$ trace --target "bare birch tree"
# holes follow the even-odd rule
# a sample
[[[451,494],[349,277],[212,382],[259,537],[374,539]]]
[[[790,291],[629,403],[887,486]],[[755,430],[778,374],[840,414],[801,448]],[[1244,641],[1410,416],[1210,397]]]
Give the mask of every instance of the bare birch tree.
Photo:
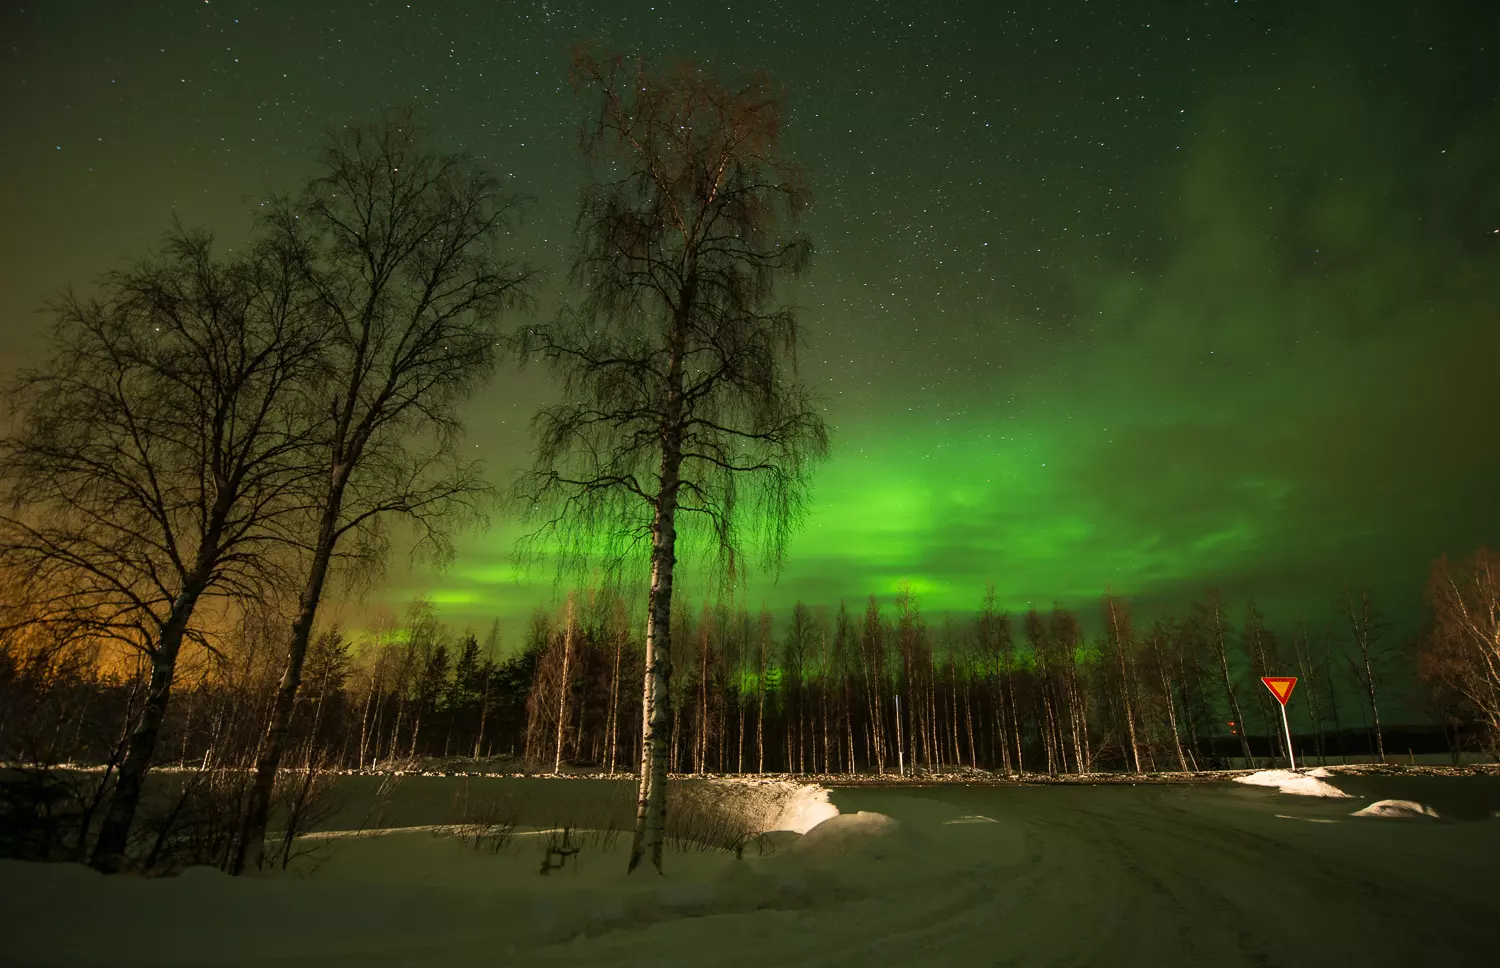
[[[534,538],[552,541],[560,562],[623,561],[643,543],[650,546],[643,716],[644,752],[630,870],[645,856],[660,871],[670,716],[670,615],[679,530],[691,545],[697,537],[723,576],[738,575],[741,550],[754,542],[770,565],[781,561],[789,535],[801,519],[811,467],[828,450],[825,428],[794,373],[799,326],[795,314],[775,300],[776,284],[804,269],[811,249],[806,237],[784,231],[806,199],[800,171],[785,160],[779,146],[781,99],[769,81],[758,73],[737,89],[687,64],[657,72],[646,64],[579,53],[570,72],[575,89],[597,97],[598,113],[584,129],[583,148],[598,175],[581,202],[574,280],[588,291],[580,307],[521,334],[523,358],[542,362],[560,378],[565,402],[544,408],[535,417],[537,448],[534,469],[517,484],[520,503],[541,518]]]
[[[1210,591],[1205,602],[1197,607],[1198,616],[1218,663],[1227,703],[1240,743],[1246,767],[1253,767],[1253,760],[1246,732],[1246,727],[1235,687],[1228,656],[1227,640],[1229,632],[1221,598],[1217,589]]]
[[[260,750],[235,869],[259,866],[272,793],[312,631],[332,568],[340,557],[382,560],[385,519],[397,517],[414,526],[419,542],[441,556],[448,550],[450,530],[465,521],[487,490],[475,463],[458,457],[459,407],[492,372],[501,311],[522,299],[532,273],[502,257],[500,243],[521,202],[467,157],[430,151],[411,115],[396,114],[375,125],[354,125],[333,133],[322,155],[322,170],[297,197],[273,200],[262,224],[268,235],[298,255],[300,278],[315,291],[330,330],[319,386],[328,418],[314,457],[320,473],[307,526],[312,538],[283,671]]]
[[[1477,720],[1484,728],[1484,739],[1492,755],[1500,756],[1500,562],[1495,553],[1481,547],[1473,556],[1454,565],[1444,557],[1435,563],[1428,583],[1427,596],[1432,619],[1430,628],[1418,644],[1417,671],[1430,688],[1441,693],[1451,713]]]
[[[1010,674],[1009,617],[998,608],[994,581],[987,582],[980,610],[974,622],[976,650],[987,680],[994,712],[993,733],[999,749],[999,763],[1007,775],[1012,774],[1011,745],[1011,734],[1005,714],[1006,704],[1006,687]]]
[[[554,774],[560,774],[564,753],[565,728],[567,721],[567,703],[571,682],[571,663],[575,625],[575,607],[574,598],[571,593],[567,598],[562,643],[561,671],[559,677],[557,692],[557,725],[555,739]]]
[[[1107,639],[1115,652],[1120,674],[1120,692],[1131,758],[1135,772],[1141,772],[1140,755],[1136,732],[1135,714],[1132,701],[1131,690],[1133,676],[1127,666],[1127,655],[1134,647],[1130,618],[1127,608],[1111,591],[1106,590],[1103,609]]]
[[[866,718],[869,736],[870,756],[880,774],[885,773],[890,751],[883,696],[885,681],[885,636],[878,603],[875,595],[870,595],[867,601],[863,630],[859,644],[861,667],[866,696]]]
[[[152,763],[183,644],[204,639],[203,607],[221,614],[228,600],[264,597],[275,581],[277,549],[286,543],[304,474],[298,456],[315,421],[297,393],[318,349],[314,315],[282,249],[265,242],[228,261],[214,258],[210,236],[178,228],[169,235],[161,256],[104,277],[94,300],[68,294],[55,308],[52,355],[40,370],[20,375],[11,393],[19,428],[0,452],[10,508],[1,519],[0,559],[27,577],[44,622],[84,627],[93,635],[125,642],[150,658],[150,679],[94,846],[91,863],[106,872],[120,869],[145,778]]]
[[[1274,635],[1266,626],[1264,615],[1252,600],[1247,605],[1241,639],[1243,651],[1250,663],[1250,683],[1254,695],[1253,704],[1259,714],[1261,733],[1265,735],[1272,754],[1286,746],[1281,731],[1276,729],[1281,715],[1280,703],[1259,681],[1264,677],[1278,675],[1285,671],[1277,667],[1279,659]],[[1287,755],[1283,749],[1283,758]]]
[[[1309,630],[1305,620],[1299,620],[1296,635],[1293,641],[1293,654],[1300,679],[1305,707],[1308,711],[1309,723],[1314,733],[1320,765],[1326,765],[1326,756],[1322,710],[1321,695],[1327,685],[1315,671]]]
[[[1177,705],[1172,680],[1172,670],[1163,643],[1170,639],[1170,629],[1165,621],[1159,620],[1152,625],[1148,636],[1149,646],[1161,686],[1163,703],[1167,717],[1169,730],[1179,771],[1188,772],[1188,766],[1182,745],[1177,713]]]
[[[1379,762],[1384,762],[1385,756],[1379,710],[1380,677],[1380,642],[1389,627],[1372,606],[1368,589],[1352,590],[1346,587],[1341,595],[1340,608],[1343,617],[1347,622],[1357,655],[1349,657],[1349,667],[1359,685],[1370,710],[1373,740],[1373,751]]]

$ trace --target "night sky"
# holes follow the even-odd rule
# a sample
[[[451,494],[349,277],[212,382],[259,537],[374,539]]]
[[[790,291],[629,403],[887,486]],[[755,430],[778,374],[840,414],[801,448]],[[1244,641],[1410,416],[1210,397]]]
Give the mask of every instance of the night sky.
[[[35,0],[0,12],[0,359],[35,361],[45,297],[144,251],[176,215],[237,245],[259,198],[307,178],[323,129],[406,104],[419,108],[440,148],[468,150],[535,199],[514,251],[551,274],[537,311],[550,314],[561,301],[579,185],[577,127],[588,109],[564,84],[569,52],[577,42],[706,62],[726,72],[765,67],[791,90],[785,142],[814,187],[806,226],[819,250],[810,273],[787,295],[805,310],[804,374],[825,398],[835,454],[815,478],[814,509],[777,585],[756,581],[752,603],[860,601],[909,580],[929,614],[977,606],[988,578],[1012,609],[1059,600],[1088,609],[1107,583],[1149,612],[1182,606],[1216,584],[1233,600],[1255,595],[1275,622],[1326,618],[1341,583],[1368,583],[1398,623],[1414,620],[1430,560],[1499,541],[1500,291],[1500,3],[1260,2],[985,3],[643,2],[74,2]],[[427,591],[455,627],[505,617],[511,630],[554,594],[547,576],[519,585],[509,557],[517,529],[500,518],[489,531],[464,537],[455,562],[441,577],[397,559],[361,615]],[[471,408],[469,441],[499,483],[527,460],[526,420],[549,391],[543,375],[505,369]]]

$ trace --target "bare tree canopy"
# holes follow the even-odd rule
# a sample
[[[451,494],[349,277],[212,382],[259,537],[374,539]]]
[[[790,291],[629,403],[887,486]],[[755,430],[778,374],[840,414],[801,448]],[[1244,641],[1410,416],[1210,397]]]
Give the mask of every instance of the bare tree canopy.
[[[1418,645],[1418,671],[1453,716],[1474,720],[1483,726],[1483,740],[1492,754],[1500,755],[1500,561],[1492,550],[1480,548],[1472,556],[1455,564],[1442,557],[1434,564],[1426,592],[1431,612],[1431,627]]]
[[[783,373],[783,360],[795,360],[797,317],[773,298],[776,281],[802,272],[812,249],[807,237],[780,231],[807,200],[800,172],[778,152],[780,103],[768,79],[759,75],[733,90],[686,63],[656,74],[645,64],[578,56],[572,74],[575,87],[598,94],[601,114],[585,129],[584,150],[603,177],[586,189],[578,221],[578,254],[572,278],[588,292],[580,306],[522,334],[526,359],[544,362],[559,379],[565,402],[537,413],[537,465],[519,486],[522,502],[545,512],[534,549],[572,563],[612,563],[650,538],[658,499],[664,430],[671,428],[683,468],[679,491],[665,496],[706,527],[728,575],[735,575],[740,551],[752,542],[774,563],[800,520],[810,467],[826,453],[826,433],[802,386]]]
[[[298,279],[314,292],[329,327],[320,379],[328,418],[310,452],[321,485],[310,501],[311,546],[287,655],[258,762],[236,868],[259,866],[273,785],[318,610],[335,557],[341,554],[376,563],[384,560],[383,519],[396,516],[415,526],[419,540],[441,559],[450,554],[452,530],[475,517],[488,490],[476,461],[460,459],[455,446],[462,426],[456,409],[493,372],[502,311],[523,301],[533,272],[505,257],[500,248],[522,202],[468,157],[432,151],[410,114],[396,114],[377,124],[352,126],[333,133],[322,157],[322,170],[297,197],[275,201],[261,228],[291,254]]]
[[[794,311],[777,301],[777,283],[804,270],[812,247],[806,236],[786,230],[807,200],[801,172],[779,150],[781,96],[763,74],[734,88],[688,63],[657,70],[647,63],[580,52],[570,72],[575,89],[597,99],[598,113],[583,129],[583,148],[597,175],[581,201],[573,278],[587,293],[580,306],[520,334],[523,359],[539,361],[559,378],[564,402],[541,409],[534,420],[537,447],[534,468],[517,483],[515,497],[538,523],[529,550],[552,555],[563,568],[589,563],[619,564],[649,544],[651,569],[645,683],[646,753],[631,867],[647,852],[660,870],[669,707],[669,623],[680,514],[687,542],[701,534],[726,579],[740,574],[742,552],[753,544],[768,563],[777,564],[802,517],[812,466],[827,453],[827,431],[794,373],[799,324]]]
[[[213,257],[210,237],[178,228],[169,235],[160,256],[103,277],[95,299],[68,294],[54,307],[53,352],[42,368],[18,377],[10,401],[19,426],[0,452],[8,500],[0,557],[11,572],[28,575],[34,619],[124,641],[150,656],[152,679],[92,856],[96,867],[117,869],[164,714],[183,640],[203,637],[195,616],[205,599],[265,596],[280,567],[276,549],[293,540],[309,472],[303,456],[321,418],[303,396],[323,347],[309,293],[287,270],[285,252],[270,241],[226,261]]]

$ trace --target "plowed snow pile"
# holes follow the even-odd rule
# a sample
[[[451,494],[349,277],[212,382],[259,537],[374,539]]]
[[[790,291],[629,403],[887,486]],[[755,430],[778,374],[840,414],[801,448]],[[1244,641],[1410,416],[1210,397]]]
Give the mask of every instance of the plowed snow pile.
[[[1322,767],[1306,771],[1268,770],[1235,778],[1235,782],[1251,785],[1275,787],[1283,793],[1301,795],[1341,798],[1350,796],[1321,779],[1332,775]]]

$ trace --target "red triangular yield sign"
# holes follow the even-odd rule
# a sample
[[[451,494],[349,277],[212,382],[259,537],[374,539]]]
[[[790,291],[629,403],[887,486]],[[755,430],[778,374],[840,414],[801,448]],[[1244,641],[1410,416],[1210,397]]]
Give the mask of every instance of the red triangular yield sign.
[[[1261,681],[1267,687],[1283,706],[1285,706],[1297,681],[1297,677],[1262,677]]]

